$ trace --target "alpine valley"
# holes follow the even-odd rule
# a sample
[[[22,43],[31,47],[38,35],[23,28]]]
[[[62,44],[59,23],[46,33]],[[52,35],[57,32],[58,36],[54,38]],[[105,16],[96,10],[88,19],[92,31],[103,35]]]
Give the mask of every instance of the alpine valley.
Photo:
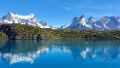
[[[71,24],[69,25],[63,25],[60,27],[49,26],[46,21],[38,20],[35,16],[34,14],[27,15],[23,15],[15,14],[11,12],[10,12],[5,16],[3,16],[0,20],[0,39],[10,39],[15,40],[19,39],[26,40],[24,39],[35,40],[52,39],[120,39],[120,17],[114,16],[109,17],[107,16],[102,17],[98,20],[97,20],[93,17],[89,17],[88,19],[83,15],[79,17],[74,17]]]

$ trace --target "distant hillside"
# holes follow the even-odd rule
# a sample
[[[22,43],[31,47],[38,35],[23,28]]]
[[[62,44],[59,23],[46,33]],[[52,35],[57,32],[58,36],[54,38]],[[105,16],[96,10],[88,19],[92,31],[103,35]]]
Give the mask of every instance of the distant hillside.
[[[0,27],[0,39],[4,39],[19,40],[52,40],[59,39],[57,40],[64,39],[70,40],[75,39],[120,39],[120,31],[114,31],[116,30],[112,31],[105,31],[89,30],[57,30],[59,29],[55,30],[54,30],[46,28],[41,28],[28,25],[14,24],[1,24]]]
[[[9,38],[8,39],[16,40],[17,39],[21,40],[20,39],[24,40],[22,39],[26,40],[28,39],[35,40],[35,39],[38,40],[49,39],[53,39],[58,38],[56,34],[54,34],[53,30],[49,29],[42,29],[38,27],[31,26],[27,25],[15,24],[3,24],[1,25],[0,26],[0,31],[5,34],[7,34],[5,35]]]

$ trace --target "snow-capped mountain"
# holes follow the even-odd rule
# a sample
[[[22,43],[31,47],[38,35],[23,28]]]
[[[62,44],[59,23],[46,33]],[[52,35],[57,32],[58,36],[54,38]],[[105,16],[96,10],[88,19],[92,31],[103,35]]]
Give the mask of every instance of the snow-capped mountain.
[[[72,23],[72,24],[65,28],[63,29],[69,29],[76,30],[74,29],[83,30],[120,30],[120,17],[112,16],[111,17],[107,16],[102,17],[98,20],[94,20],[96,19],[92,17],[88,18],[88,20],[86,19],[84,15],[80,16],[82,17],[77,17],[73,18]]]
[[[73,23],[66,28],[68,29],[78,29],[85,30],[89,28],[91,28],[91,26],[87,24],[86,18],[82,15],[81,17],[77,17],[73,18],[72,22]]]
[[[94,26],[96,20],[92,17],[91,16],[88,20],[89,23],[88,24],[92,26]]]
[[[63,25],[59,28],[61,29],[64,29],[68,27],[70,25],[65,25],[67,24]]]
[[[24,24],[38,27],[43,28],[59,29],[64,29],[79,30],[120,30],[120,17],[115,16],[111,16],[110,18],[110,16],[106,16],[102,17],[98,20],[94,20],[96,19],[93,17],[89,17],[88,19],[83,15],[79,17],[74,17],[71,24],[69,25],[63,25],[60,27],[48,26],[46,21],[41,21],[36,18],[34,14],[24,15],[15,14],[11,12],[10,12],[5,16],[3,16],[0,20],[0,24],[14,24],[12,23],[20,24]]]
[[[40,21],[36,18],[34,14],[30,13],[32,14],[27,15],[23,15],[15,14],[11,12],[10,11],[7,15],[2,17],[0,21],[1,24],[10,24],[14,23],[19,24],[25,24],[35,26],[42,28],[49,28],[49,27],[46,22],[42,21]]]
[[[101,26],[102,30],[120,30],[120,17],[110,16],[112,17],[105,16],[101,18],[100,19],[100,20],[96,22],[97,24]]]

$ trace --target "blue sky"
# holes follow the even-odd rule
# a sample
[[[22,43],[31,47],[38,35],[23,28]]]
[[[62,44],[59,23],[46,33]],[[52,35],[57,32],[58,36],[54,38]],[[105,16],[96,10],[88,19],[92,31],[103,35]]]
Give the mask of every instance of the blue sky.
[[[0,0],[0,17],[4,16],[5,15],[9,12],[10,12],[26,15],[32,13],[34,13],[37,17],[37,18],[41,20],[45,20],[47,21],[49,25],[58,26],[65,24],[70,24],[73,17],[77,16],[81,16],[83,14],[87,17],[92,16],[96,18],[96,19],[101,17],[102,16],[120,16],[120,0]]]

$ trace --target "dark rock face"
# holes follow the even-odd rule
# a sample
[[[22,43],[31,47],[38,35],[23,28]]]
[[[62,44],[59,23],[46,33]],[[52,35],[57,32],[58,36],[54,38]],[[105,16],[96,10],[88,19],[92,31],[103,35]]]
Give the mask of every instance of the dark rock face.
[[[0,27],[0,31],[4,32],[8,37],[9,39],[13,40],[17,39],[15,38],[16,36],[17,35],[15,30],[14,29],[10,29],[12,28],[8,25],[1,25]]]
[[[42,37],[39,33],[36,38],[38,39],[36,40],[42,40]]]

